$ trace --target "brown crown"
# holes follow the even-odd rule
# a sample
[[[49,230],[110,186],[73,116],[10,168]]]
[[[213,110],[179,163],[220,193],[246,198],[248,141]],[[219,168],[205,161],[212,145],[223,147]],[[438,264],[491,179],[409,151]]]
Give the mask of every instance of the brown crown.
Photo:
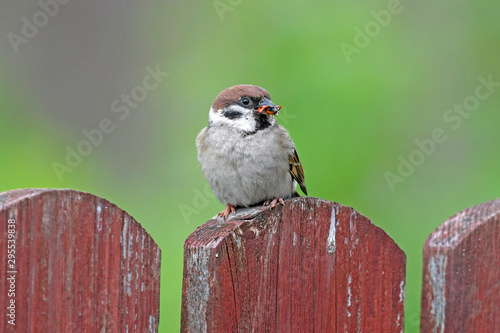
[[[271,98],[268,92],[264,89],[260,87],[252,85],[245,84],[243,85],[236,85],[228,88],[219,93],[212,105],[213,110],[216,112],[230,104],[235,103],[241,98],[239,97],[247,96],[253,98],[258,98],[265,97],[270,100]]]

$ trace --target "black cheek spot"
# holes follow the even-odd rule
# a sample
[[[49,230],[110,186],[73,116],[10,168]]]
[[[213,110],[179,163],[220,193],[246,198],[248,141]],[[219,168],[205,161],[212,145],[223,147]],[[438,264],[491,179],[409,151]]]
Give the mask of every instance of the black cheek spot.
[[[241,112],[237,111],[226,111],[223,113],[224,117],[225,117],[229,119],[235,119],[240,118],[244,115]]]

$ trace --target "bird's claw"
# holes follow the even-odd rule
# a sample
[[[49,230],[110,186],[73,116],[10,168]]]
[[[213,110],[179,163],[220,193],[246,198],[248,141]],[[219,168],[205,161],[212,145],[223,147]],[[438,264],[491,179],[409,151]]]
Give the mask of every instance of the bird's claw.
[[[234,213],[236,212],[235,206],[228,204],[227,204],[224,210],[219,213],[218,212],[218,217],[224,217],[222,218],[227,219],[228,216],[231,212]]]
[[[271,208],[275,208],[275,207],[278,202],[283,205],[284,205],[284,201],[283,198],[275,198],[271,200],[271,199],[265,201],[264,204],[266,206],[271,206]]]

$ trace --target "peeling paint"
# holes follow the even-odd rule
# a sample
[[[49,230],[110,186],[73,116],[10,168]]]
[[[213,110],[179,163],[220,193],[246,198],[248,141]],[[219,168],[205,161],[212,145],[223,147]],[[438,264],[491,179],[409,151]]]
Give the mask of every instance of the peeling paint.
[[[127,294],[130,298],[131,294],[131,275],[132,275],[131,273],[127,273]]]
[[[255,237],[258,237],[260,233],[260,230],[257,228],[253,226],[251,227],[250,228],[250,229],[253,233],[254,231]]]
[[[445,293],[447,257],[441,254],[436,255],[431,257],[428,266],[428,270],[430,273],[432,289],[432,296],[430,313],[434,322],[433,333],[443,333],[445,328],[445,314],[446,302]]]
[[[296,246],[297,236],[295,232],[293,234],[293,246],[295,247]]]
[[[102,230],[102,208],[101,203],[98,203],[97,208],[97,230],[100,231]]]
[[[192,273],[190,276],[189,284],[192,291],[187,294],[187,300],[188,322],[189,324],[188,331],[193,332],[207,332],[207,324],[205,315],[207,311],[207,306],[210,296],[209,275],[208,262],[209,258],[208,254],[209,250],[202,248],[197,249],[193,249],[187,260],[187,271]]]
[[[133,250],[132,246],[134,243],[133,235],[131,234],[129,235],[128,248],[128,257],[126,257],[130,260],[132,257],[132,250]]]
[[[333,253],[335,252],[336,248],[336,225],[338,225],[336,222],[336,213],[337,213],[335,208],[333,208],[331,214],[330,224],[329,233],[327,240],[327,245],[328,253],[332,254]]]
[[[126,257],[126,252],[127,254],[126,247],[127,234],[128,232],[129,220],[128,218],[124,218],[123,222],[124,222],[122,233],[121,241],[122,247],[122,258],[125,259]]]
[[[400,283],[400,289],[399,298],[399,302],[404,304],[405,300],[405,282],[403,279]]]
[[[239,249],[242,247],[242,243],[240,235],[237,235],[236,232],[233,231],[232,234],[234,240],[236,244]]]
[[[347,308],[350,307],[351,305],[351,300],[352,296],[351,287],[352,278],[350,274],[348,277],[347,292],[348,292],[347,307]],[[349,318],[351,315],[350,311],[347,309],[347,314]]]
[[[150,315],[149,318],[149,324],[148,333],[152,333],[156,332],[156,319],[154,315]]]
[[[402,306],[404,309],[405,303],[405,280],[403,279],[400,283],[399,288],[400,286],[399,298],[399,302]],[[403,333],[404,329],[404,326],[402,320],[402,316],[398,312],[396,324],[397,327],[401,327],[401,333]]]

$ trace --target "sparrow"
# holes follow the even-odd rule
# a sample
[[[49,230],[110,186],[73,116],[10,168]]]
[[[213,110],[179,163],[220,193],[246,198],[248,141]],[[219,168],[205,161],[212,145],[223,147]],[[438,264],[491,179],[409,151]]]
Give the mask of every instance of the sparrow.
[[[297,195],[296,184],[300,185],[301,190],[307,195],[304,177],[304,171],[294,144],[285,128],[277,124],[275,117],[281,108],[273,103],[269,94],[266,90],[258,86],[245,84],[233,86],[224,90],[218,94],[209,111],[208,126],[202,129],[196,139],[197,155],[202,171],[217,199],[227,207],[217,215],[226,219],[231,212],[235,213],[237,207],[248,207],[262,203],[273,208],[278,202],[284,204],[283,200]]]

